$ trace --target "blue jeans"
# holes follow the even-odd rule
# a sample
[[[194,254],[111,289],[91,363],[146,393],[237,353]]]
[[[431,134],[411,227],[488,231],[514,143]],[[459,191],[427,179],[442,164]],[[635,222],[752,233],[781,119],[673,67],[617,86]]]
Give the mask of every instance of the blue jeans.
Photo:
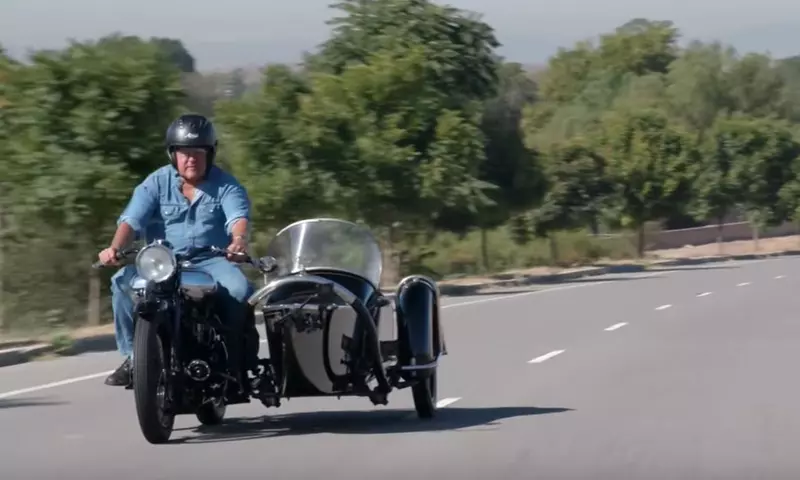
[[[236,265],[221,257],[216,257],[199,261],[193,263],[194,268],[200,269],[212,276],[218,284],[218,294],[221,301],[221,320],[231,327],[237,330],[242,336],[246,309],[246,300],[253,292],[252,286],[243,273]],[[135,265],[125,265],[111,278],[112,306],[115,328],[115,334],[118,350],[123,357],[132,358],[133,354],[134,322],[134,304],[131,294],[131,283],[137,276]]]

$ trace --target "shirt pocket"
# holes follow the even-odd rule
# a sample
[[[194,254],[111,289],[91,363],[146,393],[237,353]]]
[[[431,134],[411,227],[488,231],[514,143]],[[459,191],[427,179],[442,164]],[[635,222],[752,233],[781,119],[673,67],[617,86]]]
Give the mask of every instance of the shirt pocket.
[[[185,220],[185,214],[188,209],[185,205],[173,204],[162,204],[159,209],[159,211],[165,225],[169,225],[181,222]]]
[[[210,226],[223,226],[225,221],[224,213],[220,204],[216,202],[203,203],[205,204],[198,205],[196,214],[198,222]]]

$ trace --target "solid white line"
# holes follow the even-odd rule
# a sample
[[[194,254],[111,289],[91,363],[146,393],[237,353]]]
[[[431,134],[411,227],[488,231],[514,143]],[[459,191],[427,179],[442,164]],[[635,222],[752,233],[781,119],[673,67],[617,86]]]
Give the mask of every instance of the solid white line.
[[[654,309],[657,310],[664,310],[669,308],[673,306],[670,304],[664,304],[666,305],[662,305]]]
[[[4,399],[10,397],[43,390],[70,384],[102,377],[109,375],[115,371],[113,369],[105,372],[101,372],[93,374],[50,383],[33,387],[7,392],[0,394],[0,399]]]
[[[608,331],[613,331],[618,329],[628,324],[626,322],[622,322],[611,326],[603,330]]]
[[[711,295],[714,292],[705,292],[697,295],[697,297],[703,297]]]
[[[554,291],[566,290],[591,286],[596,284],[592,283],[588,283],[582,284],[564,286],[549,288],[527,292],[523,292],[515,294],[511,294],[495,297],[464,302],[446,305],[442,306],[442,309],[466,306],[508,299],[518,297],[522,297]]]
[[[739,287],[746,286],[750,285],[750,282],[743,282],[741,283],[740,283],[736,286]]]
[[[438,401],[436,405],[437,408],[443,408],[456,402],[460,400],[462,398],[460,397],[453,397],[449,398],[446,398]]]
[[[541,363],[560,354],[564,352],[566,350],[557,350],[541,356],[528,361],[529,364],[540,363]]]
[[[442,309],[458,307],[509,299],[514,298],[522,297],[556,291],[560,291],[595,286],[613,284],[615,281],[596,281],[580,284],[576,284],[545,288],[538,290],[505,295],[452,304],[441,306]],[[638,278],[645,278],[663,276],[669,275],[674,272],[655,272],[657,273],[647,274],[635,277]]]

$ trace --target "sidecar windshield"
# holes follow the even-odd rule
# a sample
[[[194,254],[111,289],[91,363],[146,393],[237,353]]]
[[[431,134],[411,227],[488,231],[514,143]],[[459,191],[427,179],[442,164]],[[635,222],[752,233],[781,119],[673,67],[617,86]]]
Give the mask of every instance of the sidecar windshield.
[[[343,220],[318,218],[299,221],[286,227],[278,233],[267,247],[266,255],[274,257],[277,261],[280,276],[308,269],[325,269],[346,271],[363,277],[379,287],[382,270],[382,257],[379,244],[368,228]]]

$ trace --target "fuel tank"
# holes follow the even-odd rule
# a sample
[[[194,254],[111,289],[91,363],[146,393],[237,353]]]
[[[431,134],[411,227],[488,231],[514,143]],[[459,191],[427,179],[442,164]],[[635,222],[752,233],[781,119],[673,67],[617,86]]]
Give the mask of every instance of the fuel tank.
[[[180,286],[181,293],[194,300],[199,300],[207,296],[214,294],[217,290],[217,284],[209,274],[203,271],[189,268],[181,271]],[[131,282],[130,286],[133,292],[145,290],[147,281],[137,275]]]
[[[199,300],[207,296],[214,294],[217,290],[217,283],[209,274],[203,271],[189,268],[190,269],[183,269],[180,273],[180,290],[189,298],[195,300]]]

